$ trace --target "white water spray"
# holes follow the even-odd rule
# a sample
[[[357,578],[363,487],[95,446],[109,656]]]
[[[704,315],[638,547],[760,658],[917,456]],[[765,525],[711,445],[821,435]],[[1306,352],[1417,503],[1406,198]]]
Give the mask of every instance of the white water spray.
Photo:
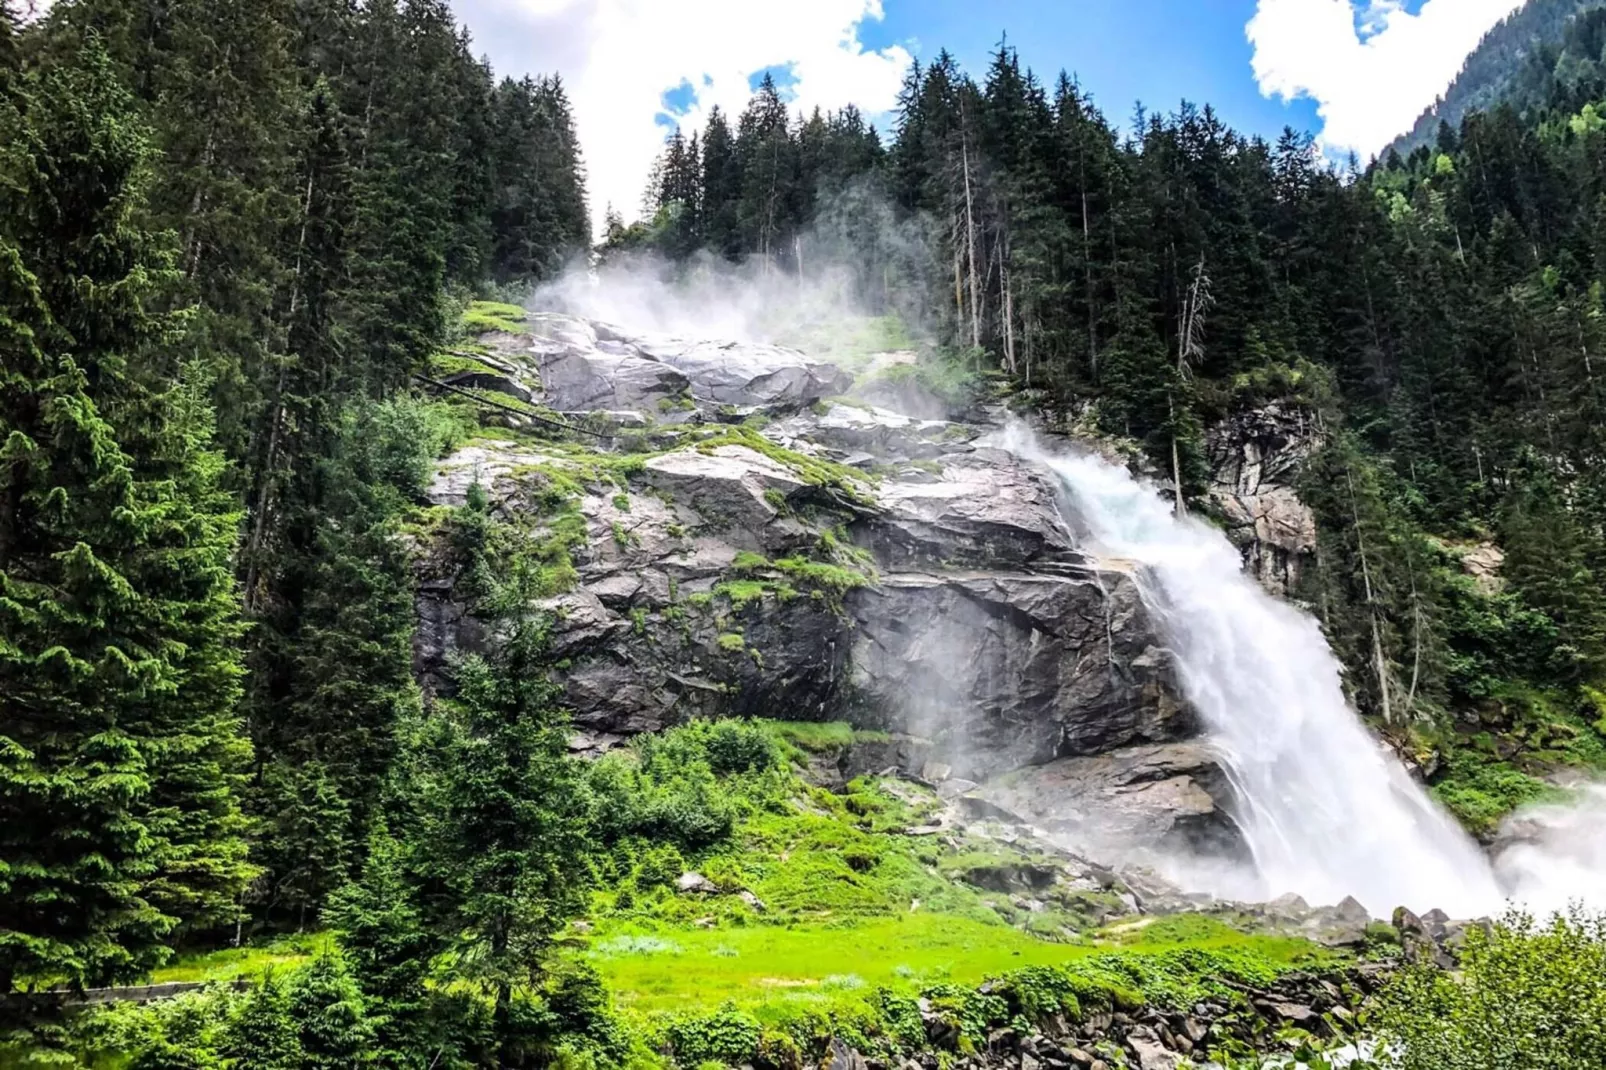
[[[1050,455],[1021,427],[1006,433],[1006,448],[1051,469],[1059,477],[1095,552],[1132,562],[1145,599],[1176,659],[1183,689],[1209,731],[1238,794],[1237,818],[1253,856],[1258,887],[1248,891],[1218,874],[1216,886],[1203,889],[1238,898],[1299,894],[1313,904],[1332,904],[1351,894],[1380,917],[1402,903],[1420,911],[1438,906],[1457,917],[1497,913],[1505,898],[1484,855],[1369,733],[1346,703],[1336,662],[1314,620],[1268,594],[1243,572],[1239,555],[1222,533],[1198,521],[1177,518],[1161,498],[1121,469],[1092,456]]]

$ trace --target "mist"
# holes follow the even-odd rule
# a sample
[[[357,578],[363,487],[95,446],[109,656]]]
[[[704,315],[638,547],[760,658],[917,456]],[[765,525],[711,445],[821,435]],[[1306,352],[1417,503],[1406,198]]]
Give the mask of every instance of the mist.
[[[803,231],[780,240],[770,256],[755,255],[737,262],[703,250],[677,261],[652,250],[610,251],[593,263],[577,263],[556,279],[537,287],[526,302],[533,310],[563,313],[611,324],[629,332],[804,348],[811,343],[830,345],[849,321],[895,316],[914,341],[933,341],[938,331],[929,314],[933,264],[937,263],[934,227],[929,219],[901,215],[873,184],[860,181],[828,196],[821,193],[814,221]]]

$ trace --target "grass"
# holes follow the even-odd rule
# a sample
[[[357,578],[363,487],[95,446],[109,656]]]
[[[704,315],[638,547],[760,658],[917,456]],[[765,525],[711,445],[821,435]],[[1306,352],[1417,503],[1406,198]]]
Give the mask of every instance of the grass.
[[[1093,939],[1078,945],[1049,942],[1005,926],[965,918],[917,911],[894,917],[839,924],[660,930],[623,926],[599,930],[584,956],[601,973],[623,1010],[640,1013],[711,1011],[726,1003],[762,1011],[827,1002],[846,985],[832,980],[855,976],[865,988],[913,994],[937,983],[973,985],[988,977],[1028,966],[1058,966],[1087,961],[1119,950],[1134,955],[1159,955],[1180,950],[1245,952],[1275,967],[1288,968],[1320,961],[1324,956],[1304,940],[1249,936],[1207,917],[1190,917],[1180,926],[1167,926],[1165,918],[1127,939]]]
[[[217,982],[259,977],[267,972],[297,967],[332,947],[332,938],[327,932],[278,938],[268,943],[179,956],[169,964],[153,972],[150,979],[153,984],[184,982]]]
[[[463,315],[461,324],[467,334],[483,334],[496,331],[512,334],[524,333],[528,313],[521,307],[506,303],[487,301],[473,301]]]
[[[890,740],[890,735],[884,732],[857,729],[845,722],[778,722],[766,722],[766,727],[784,743],[791,743],[805,752],[824,753],[844,749],[856,742],[885,742]]]

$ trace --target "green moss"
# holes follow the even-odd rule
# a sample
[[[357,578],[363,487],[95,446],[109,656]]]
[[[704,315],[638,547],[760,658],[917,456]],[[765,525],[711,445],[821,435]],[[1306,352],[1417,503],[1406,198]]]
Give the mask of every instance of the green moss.
[[[621,493],[615,495],[612,499],[612,503],[615,509],[621,512],[628,513],[631,511],[631,502],[628,494]]]
[[[751,603],[761,601],[772,589],[764,583],[748,580],[725,581],[716,586],[713,593],[717,597],[723,597],[729,600],[734,608],[742,608]]]
[[[717,646],[723,651],[730,653],[740,653],[746,649],[746,642],[744,637],[739,633],[726,632],[717,637]]]
[[[1559,790],[1504,762],[1482,755],[1471,749],[1462,748],[1451,752],[1441,773],[1432,786],[1432,794],[1445,806],[1475,835],[1486,836],[1493,834],[1504,816],[1523,805],[1561,796]]]
[[[482,334],[497,331],[512,334],[524,334],[527,321],[527,311],[519,306],[500,302],[473,301],[463,315],[462,324],[465,332]]]
[[[449,376],[463,373],[502,374],[499,370],[494,368],[471,353],[460,350],[438,353],[430,358],[428,372],[433,378],[445,378]]]
[[[869,476],[855,469],[830,461],[805,455],[778,445],[753,429],[744,426],[729,429],[699,441],[696,448],[702,453],[711,453],[723,446],[732,445],[746,447],[790,469],[807,484],[836,490],[858,502],[869,503]]]

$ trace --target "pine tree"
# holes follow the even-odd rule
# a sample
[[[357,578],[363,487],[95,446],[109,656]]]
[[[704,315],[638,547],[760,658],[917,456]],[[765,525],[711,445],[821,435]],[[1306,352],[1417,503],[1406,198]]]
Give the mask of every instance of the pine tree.
[[[221,1048],[224,1056],[238,1066],[249,1066],[256,1070],[301,1070],[306,1064],[292,1010],[290,988],[280,976],[269,972],[248,994],[226,1028]]]
[[[567,752],[567,733],[550,673],[547,650],[550,622],[529,612],[535,566],[517,562],[508,580],[485,577],[492,589],[481,599],[482,611],[506,623],[509,639],[488,659],[470,655],[457,666],[455,712],[432,720],[417,761],[425,771],[418,781],[423,792],[413,856],[436,890],[425,907],[431,927],[457,946],[467,976],[494,992],[497,1026],[509,1037],[512,991],[539,976],[556,936],[583,901],[583,861],[591,818],[590,799],[583,778]]]
[[[91,40],[72,65],[5,82],[0,123],[7,135],[0,209],[0,260],[6,273],[0,425],[8,432],[0,454],[0,774],[0,900],[8,923],[0,941],[0,992],[22,981],[63,978],[81,986],[135,977],[163,958],[162,940],[181,920],[204,924],[222,921],[248,875],[233,789],[245,754],[231,714],[239,672],[229,561],[235,517],[216,487],[221,465],[205,444],[209,425],[200,397],[150,378],[151,352],[177,338],[178,320],[153,310],[178,281],[168,254],[137,227],[149,144],[106,54]]]
[[[289,987],[288,1000],[290,1013],[299,1030],[300,1067],[306,1070],[344,1070],[373,1061],[374,1027],[369,1018],[364,996],[346,964],[338,955],[327,953],[319,956],[295,975]]]

